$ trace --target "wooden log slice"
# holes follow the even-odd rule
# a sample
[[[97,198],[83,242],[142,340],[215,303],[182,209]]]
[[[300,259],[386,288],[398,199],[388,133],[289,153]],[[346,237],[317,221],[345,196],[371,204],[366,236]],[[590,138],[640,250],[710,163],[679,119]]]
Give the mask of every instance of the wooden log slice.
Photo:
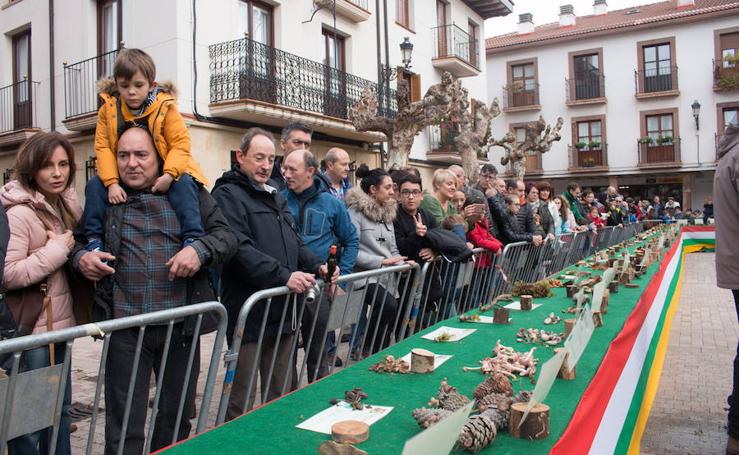
[[[548,436],[550,431],[550,408],[544,404],[536,404],[530,411],[525,421],[519,427],[519,424],[527,407],[527,403],[522,402],[512,404],[509,423],[509,432],[513,437],[521,439],[532,440],[542,439]]]
[[[533,301],[533,297],[530,295],[521,295],[520,298],[520,307],[522,311],[529,311],[532,309]]]
[[[608,306],[610,298],[610,291],[609,289],[605,289],[603,294],[602,299],[600,306],[600,310],[602,314],[607,314],[608,310]]]
[[[574,380],[576,377],[576,368],[574,367],[570,368],[568,361],[568,354],[566,353],[561,367],[557,377],[566,380]],[[555,353],[559,352],[563,348],[556,348]]]
[[[367,440],[369,436],[369,425],[364,422],[353,420],[345,420],[334,424],[331,429],[331,435],[333,440],[339,443],[351,444],[355,444],[363,442]]]
[[[501,307],[495,307],[493,315],[493,324],[509,324],[510,314],[509,309]]]
[[[412,373],[423,374],[434,372],[434,353],[424,349],[417,348],[411,350],[411,364],[410,368]]]

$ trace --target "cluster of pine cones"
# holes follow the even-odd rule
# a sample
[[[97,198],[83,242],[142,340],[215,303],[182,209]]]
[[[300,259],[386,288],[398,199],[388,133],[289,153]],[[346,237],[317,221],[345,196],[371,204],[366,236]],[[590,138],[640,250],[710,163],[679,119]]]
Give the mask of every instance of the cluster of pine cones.
[[[473,396],[477,401],[477,409],[479,413],[469,417],[458,437],[457,448],[475,453],[479,452],[493,442],[498,432],[507,428],[510,415],[510,405],[515,402],[524,402],[530,400],[530,392],[525,391],[513,396],[513,391],[511,383],[507,376],[499,373],[488,377],[474,389]],[[427,428],[447,417],[457,410],[469,403],[470,399],[459,393],[457,389],[448,384],[446,377],[441,383],[436,396],[431,398],[429,404],[430,408],[420,408],[413,411],[412,416],[422,428]]]

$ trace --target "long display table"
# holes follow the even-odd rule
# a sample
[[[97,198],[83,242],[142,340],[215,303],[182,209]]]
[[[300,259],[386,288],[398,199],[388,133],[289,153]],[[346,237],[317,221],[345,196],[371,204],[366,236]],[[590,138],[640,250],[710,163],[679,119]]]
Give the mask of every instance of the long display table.
[[[566,297],[565,289],[557,288],[551,298],[535,299],[534,304],[543,304],[529,312],[511,311],[512,322],[508,325],[465,323],[454,320],[443,321],[367,359],[225,424],[166,449],[167,453],[201,455],[205,453],[232,454],[313,453],[329,436],[296,428],[298,424],[328,407],[331,398],[341,398],[346,390],[360,386],[370,397],[364,401],[370,404],[395,407],[391,413],[370,427],[370,439],[357,446],[371,454],[393,454],[401,452],[405,441],[421,431],[411,415],[413,409],[426,406],[430,397],[434,396],[443,377],[470,398],[474,387],[486,378],[478,371],[463,371],[464,366],[478,366],[481,359],[489,355],[497,340],[524,352],[533,346],[516,342],[516,332],[523,327],[562,331],[562,323],[555,326],[543,325],[543,319],[552,312],[564,319],[571,316],[561,311],[571,305],[572,299]],[[636,280],[638,288],[620,287],[618,293],[612,294],[603,326],[596,329],[577,366],[577,375],[575,380],[557,380],[545,402],[550,408],[550,435],[545,439],[534,441],[516,439],[503,431],[483,453],[511,454],[528,453],[625,453],[638,446],[657,386],[671,321],[679,292],[683,258],[685,253],[713,247],[714,237],[712,227],[683,227],[680,236],[659,262],[651,265],[644,276]],[[390,354],[397,358],[407,354],[414,347],[454,356],[431,374],[381,374],[369,371],[369,367]],[[420,337],[442,325],[478,329],[474,333],[455,343],[436,343]],[[554,355],[551,347],[537,346],[536,353],[540,365]],[[514,381],[514,390],[534,388],[527,378]]]

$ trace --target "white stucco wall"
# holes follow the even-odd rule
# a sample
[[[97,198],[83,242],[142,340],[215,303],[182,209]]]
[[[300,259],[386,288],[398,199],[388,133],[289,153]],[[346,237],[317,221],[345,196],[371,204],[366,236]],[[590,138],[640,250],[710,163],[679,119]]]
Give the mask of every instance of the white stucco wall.
[[[636,172],[638,163],[637,140],[640,136],[640,111],[667,108],[678,108],[679,131],[681,142],[682,171],[711,170],[715,159],[714,134],[717,130],[716,103],[739,100],[739,92],[717,93],[713,91],[712,59],[714,55],[714,30],[737,26],[739,15],[727,16],[704,21],[678,25],[655,27],[645,30],[621,33],[605,37],[587,38],[494,54],[487,57],[488,96],[502,98],[502,88],[506,83],[506,61],[538,57],[541,112],[504,113],[492,124],[493,135],[499,137],[508,132],[508,124],[536,120],[540,113],[552,125],[560,115],[565,121],[560,142],[554,144],[551,151],[542,157],[545,174],[560,176],[566,173],[568,165],[568,145],[571,145],[571,117],[606,114],[609,174],[621,175]],[[638,67],[636,42],[675,36],[676,61],[680,96],[639,101],[635,98],[634,71]],[[568,76],[568,52],[603,47],[603,66],[607,104],[570,107],[566,105],[565,80]],[[702,104],[700,120],[700,162],[699,166],[695,124],[691,109],[694,99]],[[502,148],[492,149],[491,157],[496,164],[502,155]]]

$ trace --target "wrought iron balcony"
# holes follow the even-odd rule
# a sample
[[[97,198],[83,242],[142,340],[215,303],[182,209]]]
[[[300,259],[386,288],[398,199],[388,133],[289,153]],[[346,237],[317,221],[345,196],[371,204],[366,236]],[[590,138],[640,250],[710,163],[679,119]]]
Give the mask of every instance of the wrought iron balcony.
[[[676,93],[678,89],[678,66],[670,66],[649,70],[641,70],[635,71],[635,78],[636,96],[639,97],[641,96],[660,95],[664,94],[671,95]]]
[[[39,82],[25,80],[0,88],[0,134],[29,129],[38,127],[36,116],[36,107],[37,89],[40,84]]]
[[[665,138],[661,140],[655,140],[649,141],[646,137],[638,140],[639,165],[646,165],[678,164],[681,162],[680,151],[680,138]]]
[[[605,98],[605,76],[599,72],[589,72],[575,73],[573,79],[566,79],[567,103],[576,104],[581,101],[592,100],[600,100]]]
[[[457,77],[474,76],[480,73],[479,62],[479,40],[469,34],[464,30],[455,24],[451,24],[432,28],[434,43],[434,51],[432,63],[434,67],[448,71],[453,75]]]
[[[713,80],[714,90],[719,91],[728,91],[739,90],[739,64],[733,64],[733,66],[725,66],[723,61],[717,63],[713,59]]]
[[[525,87],[518,84],[511,84],[504,86],[504,109],[529,108],[536,109],[540,108],[539,99],[539,83],[535,83]]]
[[[579,144],[567,146],[569,150],[570,166],[571,169],[584,169],[598,167],[608,167],[607,150],[607,144],[601,143],[596,144],[592,143],[585,145]]]
[[[64,64],[65,115],[66,119],[97,113],[99,101],[96,83],[100,78],[107,78],[112,76],[114,63],[119,50],[109,52],[68,65]],[[94,123],[86,126],[94,127]]]
[[[361,97],[364,88],[369,87],[377,93],[378,85],[374,82],[258,42],[248,38],[209,45],[210,63],[210,100],[212,104],[238,100],[254,100],[274,105],[321,114],[340,119],[348,119],[349,108]],[[380,85],[381,97],[389,104],[378,109],[379,115],[394,118],[397,108],[395,90],[386,90]]]

